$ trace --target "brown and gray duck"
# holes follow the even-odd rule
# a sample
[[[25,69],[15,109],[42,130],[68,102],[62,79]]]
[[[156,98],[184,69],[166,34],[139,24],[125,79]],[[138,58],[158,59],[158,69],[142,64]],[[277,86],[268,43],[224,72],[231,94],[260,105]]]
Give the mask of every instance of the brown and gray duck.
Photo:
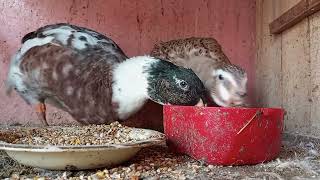
[[[119,120],[124,120],[139,110],[148,99],[160,104],[183,105],[197,105],[202,106],[206,103],[205,94],[205,88],[201,81],[193,71],[150,56],[140,56],[128,58],[113,40],[95,31],[81,27],[64,23],[48,25],[27,34],[22,38],[21,47],[12,58],[7,79],[7,94],[13,89],[29,104],[35,106],[38,117],[44,125],[48,125],[46,118],[46,103],[51,104],[68,112],[74,119],[83,124],[96,124],[109,123]]]
[[[151,51],[150,55],[154,57],[166,60],[180,66],[192,69],[202,81],[207,89],[209,97],[212,101],[212,105],[216,105],[225,107],[242,106],[248,106],[247,97],[247,74],[244,69],[237,65],[231,63],[227,56],[226,56],[217,40],[211,37],[189,37],[191,38],[186,38],[170,40],[169,41],[156,43]]]

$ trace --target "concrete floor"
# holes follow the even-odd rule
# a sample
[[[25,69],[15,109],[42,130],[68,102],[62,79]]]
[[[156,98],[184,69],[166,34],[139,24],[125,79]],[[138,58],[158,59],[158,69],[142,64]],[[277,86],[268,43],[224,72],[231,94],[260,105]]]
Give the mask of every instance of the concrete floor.
[[[320,179],[320,139],[310,138],[299,136],[285,134],[283,138],[283,147],[280,156],[276,160],[269,162],[252,166],[237,166],[231,167],[213,166],[209,166],[185,156],[175,155],[167,151],[166,147],[162,146],[148,148],[143,150],[133,159],[120,167],[109,169],[109,172],[112,172],[131,167],[134,163],[135,167],[147,164],[150,166],[150,170],[143,170],[143,172],[139,173],[139,179],[270,179]],[[90,171],[77,171],[73,172],[57,171],[50,171],[32,168],[27,168],[16,163],[2,152],[0,158],[0,178],[2,179],[7,178],[13,175],[17,177],[27,177],[32,178],[36,176],[55,179],[60,177],[64,179],[74,177],[73,179],[77,179],[81,176],[85,178],[91,177],[91,179],[95,179],[95,175],[98,170]],[[123,175],[124,179],[133,179],[124,173]],[[175,162],[165,165],[164,161],[168,161]],[[168,166],[165,168],[162,166]]]

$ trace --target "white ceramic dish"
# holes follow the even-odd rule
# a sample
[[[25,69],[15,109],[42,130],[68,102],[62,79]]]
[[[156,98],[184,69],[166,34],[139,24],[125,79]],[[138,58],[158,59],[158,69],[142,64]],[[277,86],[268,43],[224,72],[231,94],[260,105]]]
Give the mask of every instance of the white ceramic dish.
[[[166,142],[164,134],[156,131],[144,129],[133,128],[129,135],[136,139],[142,137],[141,139],[133,143],[129,143],[105,145],[61,146],[47,146],[35,145],[13,144],[0,141],[0,150],[3,150],[13,159],[24,165],[46,169],[55,170],[77,170],[92,169],[111,166],[120,164],[132,158],[141,148]],[[154,136],[158,136],[155,139]]]

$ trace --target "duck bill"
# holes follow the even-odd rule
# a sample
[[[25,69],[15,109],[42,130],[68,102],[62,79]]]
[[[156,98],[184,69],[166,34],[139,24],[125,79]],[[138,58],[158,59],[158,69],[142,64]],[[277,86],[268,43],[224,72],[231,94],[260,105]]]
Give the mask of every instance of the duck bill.
[[[194,106],[201,107],[206,107],[207,105],[207,104],[203,102],[202,98],[200,98],[199,102]]]

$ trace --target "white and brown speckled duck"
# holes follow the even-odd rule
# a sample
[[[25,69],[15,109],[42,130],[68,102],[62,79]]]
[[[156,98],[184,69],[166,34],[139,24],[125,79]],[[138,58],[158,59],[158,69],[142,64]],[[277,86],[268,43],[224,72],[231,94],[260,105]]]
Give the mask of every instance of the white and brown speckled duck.
[[[213,102],[217,105],[225,107],[240,106],[248,106],[247,98],[247,73],[240,67],[231,63],[222,50],[221,45],[213,38],[192,37],[188,38],[172,40],[155,44],[153,49],[151,51],[151,56],[169,61],[177,65],[192,69],[199,77],[203,82],[208,91]]]
[[[12,58],[7,81],[7,91],[9,95],[13,88],[27,103],[36,107],[38,116],[44,125],[48,125],[46,120],[45,103],[49,103],[70,113],[74,119],[83,124],[96,124],[109,123],[118,120],[124,120],[139,110],[148,99],[160,104],[185,105],[197,105],[202,106],[205,102],[205,88],[201,81],[193,71],[149,56],[140,56],[128,58],[114,41],[103,35],[90,29],[63,23],[41,27],[35,31],[23,36],[21,48]]]

